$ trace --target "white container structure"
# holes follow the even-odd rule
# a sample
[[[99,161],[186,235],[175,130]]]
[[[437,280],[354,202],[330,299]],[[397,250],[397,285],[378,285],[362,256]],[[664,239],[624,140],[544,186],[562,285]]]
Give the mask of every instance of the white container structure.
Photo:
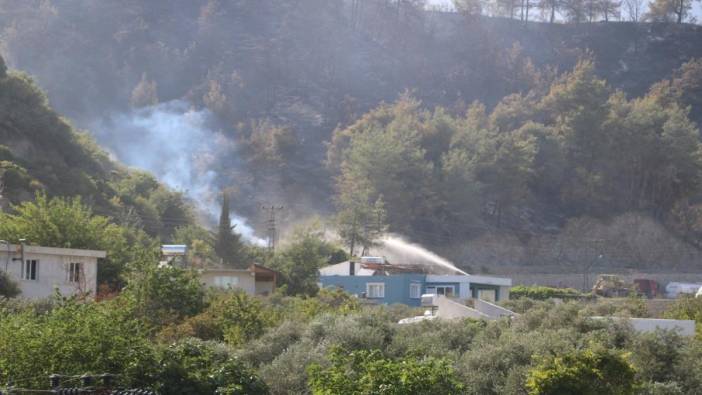
[[[671,282],[666,285],[665,289],[666,297],[671,298],[678,298],[681,294],[685,294],[696,295],[702,286],[702,284],[696,283],[691,283]]]

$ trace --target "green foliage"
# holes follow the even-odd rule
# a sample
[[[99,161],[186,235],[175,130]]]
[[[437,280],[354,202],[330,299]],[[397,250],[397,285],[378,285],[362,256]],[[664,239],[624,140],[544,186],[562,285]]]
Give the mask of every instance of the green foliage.
[[[205,306],[204,293],[200,278],[196,272],[169,266],[160,268],[155,266],[155,260],[145,262],[135,269],[125,290],[126,296],[132,301],[134,310],[141,318],[155,326],[167,324],[200,313]]]
[[[379,393],[388,394],[462,394],[462,386],[455,377],[452,367],[447,360],[430,358],[419,360],[412,358],[406,358],[398,360],[386,359],[378,350],[370,351],[353,351],[347,354],[344,350],[334,349],[330,356],[331,366],[325,369],[318,365],[311,365],[309,369],[310,385],[313,394],[319,395],[328,394],[375,394]]]
[[[593,60],[583,60],[570,72],[563,74],[546,89],[532,91],[529,95],[508,95],[489,113],[483,104],[472,103],[464,117],[452,117],[439,107],[433,114],[421,109],[418,101],[405,94],[392,105],[381,105],[344,130],[336,130],[328,151],[328,165],[337,175],[337,203],[341,234],[348,241],[362,241],[373,200],[382,195],[389,230],[414,235],[421,240],[444,244],[465,239],[490,226],[501,227],[505,220],[514,225],[526,209],[540,211],[544,204],[568,217],[581,216],[609,217],[634,209],[647,212],[656,217],[664,216],[697,192],[702,184],[702,152],[697,128],[681,105],[683,92],[689,97],[695,96],[695,89],[682,90],[673,82],[658,88],[641,98],[629,100],[595,75]],[[690,64],[675,81],[684,78],[694,87],[698,78],[695,64]]]
[[[159,338],[166,341],[178,340],[189,337],[195,337],[205,340],[223,341],[232,346],[239,346],[258,338],[270,327],[277,322],[278,317],[274,309],[257,298],[248,295],[242,291],[228,291],[226,292],[219,292],[209,295],[206,308],[198,314],[187,318],[181,322],[172,324],[164,328],[159,334]]]
[[[296,229],[291,238],[275,256],[270,263],[271,268],[277,270],[282,276],[282,281],[288,294],[293,295],[313,295],[317,293],[318,269],[344,256],[339,251],[338,247],[324,239],[324,234],[314,225]]]
[[[49,374],[80,375],[89,372],[96,374],[107,372],[119,372],[121,381],[124,385],[137,386],[147,384],[156,360],[148,335],[146,326],[131,314],[131,310],[118,300],[105,303],[79,303],[70,299],[64,301],[56,300],[54,306],[44,314],[28,310],[3,316],[0,320],[0,379],[4,382],[11,380],[23,387],[34,388],[47,388],[47,378]]]
[[[663,314],[666,318],[686,320],[694,320],[696,323],[696,328],[697,338],[702,340],[702,298],[698,298],[688,295],[681,295],[669,309]]]
[[[0,238],[17,244],[20,239],[26,239],[29,244],[55,247],[103,250],[107,251],[107,257],[99,266],[99,281],[114,285],[121,284],[129,264],[152,248],[151,241],[138,231],[121,227],[110,222],[108,218],[94,215],[93,211],[78,198],[48,198],[44,193],[37,193],[35,202],[26,202],[14,207],[14,213],[0,213]]]
[[[217,260],[214,248],[215,238],[211,232],[197,225],[188,225],[176,228],[173,235],[173,242],[176,244],[185,244],[188,248],[188,260],[194,264],[199,265],[203,265],[209,262],[214,262]]]
[[[123,225],[143,228],[151,235],[168,239],[173,231],[173,224],[186,224],[194,221],[182,195],[168,190],[157,182],[153,177],[137,171],[128,171],[112,161],[87,133],[78,132],[65,119],[61,118],[49,107],[47,97],[26,74],[11,72],[6,76],[0,77],[0,123],[8,126],[0,130],[0,138],[7,146],[0,149],[0,182],[5,185],[4,196],[14,203],[20,203],[31,199],[35,192],[42,190],[46,195],[69,197],[79,196],[92,205],[98,213],[115,217]],[[22,155],[17,154],[18,147],[22,147]]]
[[[602,349],[586,349],[546,359],[535,368],[530,371],[526,384],[530,394],[537,395],[573,393],[571,394],[602,394],[621,395],[634,393],[634,371],[631,365],[620,355],[616,352]]]
[[[417,203],[423,204],[431,193],[429,184],[432,166],[425,158],[425,151],[421,145],[422,137],[420,131],[426,114],[418,110],[419,102],[408,96],[404,96],[392,106],[383,105],[352,125],[348,130],[340,131],[336,146],[332,146],[330,156],[339,154],[338,163],[331,163],[340,173],[337,184],[337,203],[341,216],[342,230],[345,238],[352,240],[356,237],[363,236],[364,232],[359,230],[381,221],[374,220],[381,214],[385,218],[384,209],[373,215],[378,199],[382,199],[385,206],[393,208],[387,214],[387,221],[398,231],[410,230],[413,221],[425,208],[417,207]]]
[[[637,352],[632,353],[630,359],[636,370],[637,379],[641,382],[647,382],[660,383],[673,382],[678,378],[675,370],[670,367],[680,366],[682,361],[682,351],[684,348],[684,340],[679,334],[674,331],[657,331],[652,333],[644,333],[632,339],[629,348]]]
[[[239,345],[256,338],[262,335],[267,327],[271,324],[270,320],[272,317],[268,316],[260,301],[242,292],[234,292],[221,295],[213,300],[208,308],[207,312],[215,317],[222,331],[224,340],[233,345]]]
[[[239,268],[245,268],[249,266],[245,256],[243,244],[240,239],[240,235],[234,232],[235,226],[231,225],[229,201],[228,193],[224,192],[219,224],[214,247],[215,252],[224,264]]]
[[[261,381],[238,360],[229,354],[226,348],[216,343],[203,341],[196,339],[186,339],[163,348],[159,353],[157,359],[157,371],[154,377],[156,384],[154,389],[165,394],[181,395],[200,394],[256,395],[268,393],[266,385]]]
[[[18,286],[8,275],[5,271],[0,271],[0,298],[12,298],[20,294],[21,291]]]
[[[524,298],[528,298],[536,300],[545,300],[553,298],[566,299],[578,299],[586,296],[574,289],[568,288],[555,288],[543,286],[529,286],[519,285],[511,288],[510,293],[510,298],[515,299]]]

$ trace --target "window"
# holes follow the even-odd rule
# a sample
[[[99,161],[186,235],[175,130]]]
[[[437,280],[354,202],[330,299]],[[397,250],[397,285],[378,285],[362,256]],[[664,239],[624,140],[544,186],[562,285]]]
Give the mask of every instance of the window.
[[[22,280],[37,280],[37,260],[27,260],[23,263],[22,272]]]
[[[366,286],[366,297],[369,298],[384,298],[385,284],[383,283],[367,283]]]
[[[214,283],[216,287],[222,288],[226,288],[233,287],[237,286],[239,282],[239,278],[234,276],[216,276],[214,279]]]
[[[437,286],[427,287],[427,293],[429,294],[444,295],[449,297],[453,297],[454,295],[454,286],[452,285],[447,285],[445,286]]]
[[[421,298],[421,284],[419,283],[411,283],[409,288],[410,298],[417,299]]]
[[[68,277],[68,281],[71,282],[80,282],[83,277],[83,264],[81,263],[70,263],[69,266]]]

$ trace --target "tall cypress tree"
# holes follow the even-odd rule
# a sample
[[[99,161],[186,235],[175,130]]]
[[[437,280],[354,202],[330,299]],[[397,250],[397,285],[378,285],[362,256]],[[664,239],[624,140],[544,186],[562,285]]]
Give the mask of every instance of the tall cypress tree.
[[[244,268],[248,265],[245,261],[244,247],[240,235],[234,232],[235,225],[231,225],[229,197],[227,193],[223,191],[222,207],[215,246],[215,252],[225,265]]]

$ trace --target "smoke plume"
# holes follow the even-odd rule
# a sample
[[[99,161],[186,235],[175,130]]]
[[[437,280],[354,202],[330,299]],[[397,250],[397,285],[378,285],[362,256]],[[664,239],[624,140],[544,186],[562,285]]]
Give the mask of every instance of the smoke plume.
[[[198,209],[203,211],[210,225],[216,222],[219,215],[220,205],[218,198],[220,189],[217,184],[219,174],[216,170],[218,159],[235,151],[232,141],[216,130],[214,118],[208,110],[197,110],[190,107],[185,101],[176,100],[149,107],[133,110],[128,113],[121,113],[102,120],[92,127],[98,140],[122,163],[151,172],[160,180],[173,189],[181,192],[197,203]],[[256,236],[252,227],[248,225],[246,219],[232,212],[232,221],[236,226],[236,230],[246,240],[252,243],[262,245],[265,241]]]

